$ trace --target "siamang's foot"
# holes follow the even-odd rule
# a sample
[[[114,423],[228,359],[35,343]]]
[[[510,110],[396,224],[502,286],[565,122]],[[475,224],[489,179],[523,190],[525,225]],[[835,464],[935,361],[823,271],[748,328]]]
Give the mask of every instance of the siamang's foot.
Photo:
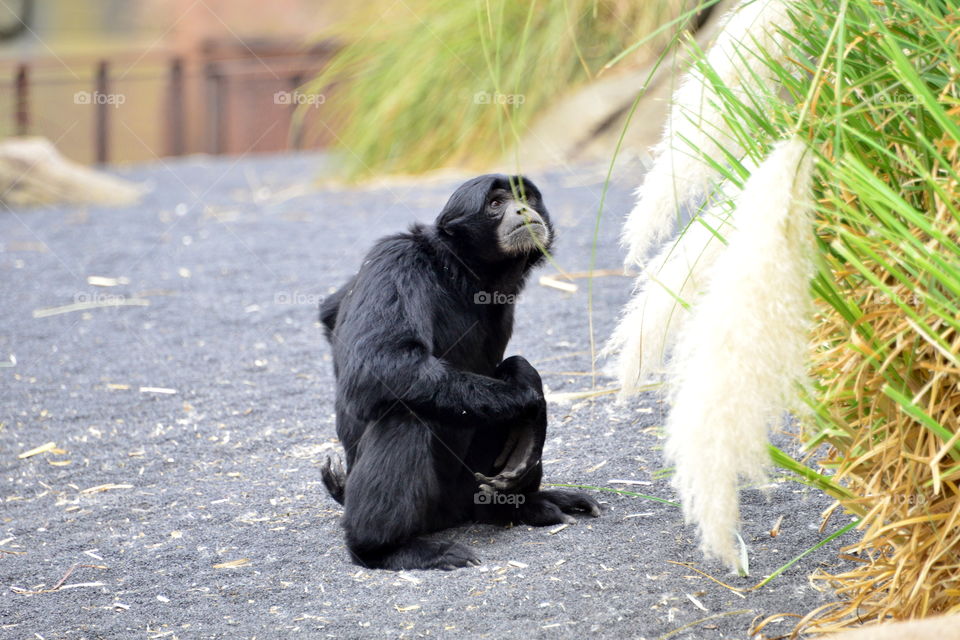
[[[449,541],[414,538],[398,546],[362,551],[356,548],[350,548],[351,555],[355,563],[365,567],[394,570],[405,570],[432,569],[451,570],[464,567],[480,565],[480,561],[471,548],[465,545]]]
[[[594,499],[583,493],[560,491],[542,491],[526,495],[526,500],[519,508],[520,521],[533,526],[546,526],[563,523],[571,524],[576,521],[569,513],[588,514],[597,518],[601,512],[600,506]]]
[[[340,504],[344,504],[344,496],[346,480],[346,472],[339,456],[328,456],[321,468],[321,476],[324,484],[332,498]]]
[[[481,564],[479,559],[471,548],[465,545],[451,542],[447,548],[436,558],[435,568],[446,570],[450,570],[470,566],[477,566]]]

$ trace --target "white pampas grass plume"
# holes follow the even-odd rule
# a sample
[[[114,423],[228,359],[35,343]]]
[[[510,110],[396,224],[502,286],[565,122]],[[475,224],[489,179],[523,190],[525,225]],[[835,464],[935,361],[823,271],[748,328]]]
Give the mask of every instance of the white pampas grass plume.
[[[733,542],[739,519],[738,480],[762,480],[769,457],[766,446],[768,425],[781,419],[795,392],[795,383],[803,379],[811,303],[810,281],[813,271],[814,236],[811,192],[812,163],[804,142],[796,137],[778,144],[768,158],[755,170],[737,198],[734,219],[737,229],[729,235],[729,246],[716,261],[705,291],[678,338],[672,374],[675,385],[667,426],[666,456],[677,466],[673,482],[680,495],[686,519],[698,525],[703,552],[737,569],[738,555]]]
[[[700,220],[694,220],[676,242],[667,243],[648,264],[645,272],[637,278],[636,291],[627,305],[616,329],[604,349],[603,355],[620,354],[617,363],[617,373],[621,383],[620,400],[639,391],[642,385],[663,373],[663,362],[676,333],[690,314],[686,305],[692,304],[704,286],[707,273],[724,246],[715,233],[725,233],[718,225],[720,218],[707,214]],[[707,219],[714,229],[707,228]]]
[[[707,78],[695,67],[682,79],[673,99],[673,106],[667,120],[663,137],[654,150],[654,163],[637,192],[637,203],[625,222],[622,239],[628,250],[625,264],[642,266],[644,256],[652,244],[662,242],[670,233],[683,205],[706,190],[716,176],[716,170],[703,158],[711,158],[722,163],[726,151],[734,157],[743,156],[743,150],[731,132],[730,124],[722,111],[722,101]],[[790,0],[745,0],[732,12],[705,60],[726,87],[739,94],[746,87],[770,86],[774,74],[769,65],[763,63],[763,55],[780,56],[784,51],[782,30],[792,25],[787,13]]]

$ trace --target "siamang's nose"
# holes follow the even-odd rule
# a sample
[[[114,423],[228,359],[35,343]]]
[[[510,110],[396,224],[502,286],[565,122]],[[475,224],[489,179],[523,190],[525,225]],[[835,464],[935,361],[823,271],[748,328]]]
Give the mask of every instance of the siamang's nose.
[[[524,215],[529,213],[529,211],[528,207],[524,206],[519,206],[514,212],[518,215]]]

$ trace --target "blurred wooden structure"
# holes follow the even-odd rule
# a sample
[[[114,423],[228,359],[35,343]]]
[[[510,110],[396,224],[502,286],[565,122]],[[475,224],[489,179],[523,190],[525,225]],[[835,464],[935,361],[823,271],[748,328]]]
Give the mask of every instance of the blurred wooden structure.
[[[206,40],[197,51],[185,54],[163,49],[120,52],[104,56],[86,56],[64,59],[54,55],[18,61],[0,61],[0,93],[10,97],[9,110],[0,102],[0,135],[37,135],[46,137],[76,160],[100,163],[146,160],[192,153],[237,154],[323,147],[333,134],[323,127],[315,136],[290,129],[296,106],[322,109],[326,96],[308,96],[297,92],[298,87],[321,71],[336,48],[328,42],[305,48],[275,39],[245,40],[227,38]]]

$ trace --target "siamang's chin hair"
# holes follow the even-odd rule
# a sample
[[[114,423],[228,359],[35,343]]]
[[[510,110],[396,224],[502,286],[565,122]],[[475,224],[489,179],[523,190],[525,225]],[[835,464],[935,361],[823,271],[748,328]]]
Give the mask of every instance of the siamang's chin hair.
[[[542,257],[549,248],[552,239],[549,230],[543,225],[525,225],[509,234],[501,243],[501,249],[509,256],[522,256],[526,255],[532,258]]]

